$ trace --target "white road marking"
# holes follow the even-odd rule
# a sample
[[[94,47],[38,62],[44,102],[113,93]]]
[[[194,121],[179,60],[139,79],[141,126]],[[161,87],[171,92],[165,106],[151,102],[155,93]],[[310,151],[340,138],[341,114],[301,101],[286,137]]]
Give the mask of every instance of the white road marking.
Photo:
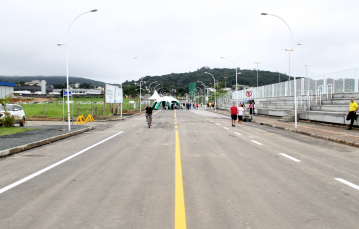
[[[0,190],[0,194],[1,194],[23,183],[55,167],[87,151],[109,140],[113,138],[122,133],[124,132],[122,131],[118,133],[113,135],[112,136],[101,141],[87,148],[64,159],[45,168],[26,177],[3,188],[1,189]]]
[[[215,124],[219,125],[221,124],[217,123]]]
[[[225,127],[224,128],[228,130],[230,128]]]
[[[253,142],[259,145],[263,145],[263,144],[258,142],[254,140],[250,140]]]
[[[122,131],[103,131],[97,132],[93,132],[89,131],[91,132],[83,132],[87,134],[100,133],[107,133],[114,132],[118,133]]]
[[[345,184],[349,186],[358,190],[359,190],[359,186],[345,180],[340,178],[336,178],[334,179]]]
[[[241,134],[237,132],[233,132],[236,133],[234,134],[241,135]]]
[[[283,153],[279,153],[279,154],[292,160],[297,162],[301,162],[301,161],[295,158]]]
[[[214,122],[212,120],[209,121]]]

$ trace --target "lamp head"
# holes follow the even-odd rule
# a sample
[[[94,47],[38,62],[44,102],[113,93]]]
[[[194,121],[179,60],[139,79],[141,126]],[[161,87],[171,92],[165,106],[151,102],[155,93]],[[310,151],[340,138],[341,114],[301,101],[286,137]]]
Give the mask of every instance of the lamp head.
[[[132,58],[135,59],[137,59],[137,57]]]
[[[94,9],[89,12],[97,12],[99,10],[96,9]]]
[[[219,57],[222,59],[224,59],[224,57]]]
[[[269,14],[267,13],[261,13],[261,15],[266,16]]]

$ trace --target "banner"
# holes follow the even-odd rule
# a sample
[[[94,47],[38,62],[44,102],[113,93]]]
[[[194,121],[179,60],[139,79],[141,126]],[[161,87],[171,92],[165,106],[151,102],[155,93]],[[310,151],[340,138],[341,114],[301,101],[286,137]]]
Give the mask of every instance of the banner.
[[[117,86],[113,86],[109,84],[106,84],[105,87],[105,103],[122,103],[123,101],[123,93],[122,88],[120,88]]]

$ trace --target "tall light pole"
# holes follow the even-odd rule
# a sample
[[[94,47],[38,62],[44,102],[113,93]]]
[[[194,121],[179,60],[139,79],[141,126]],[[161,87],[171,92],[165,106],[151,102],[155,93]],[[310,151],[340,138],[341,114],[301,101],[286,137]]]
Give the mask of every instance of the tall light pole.
[[[124,65],[131,60],[134,60],[138,58],[136,57],[132,58],[131,58],[125,61],[121,66],[121,75],[120,73],[121,79],[121,85],[122,95],[123,93],[123,79],[122,81],[123,69]],[[122,118],[122,113],[123,101],[121,104],[121,116]],[[119,75],[118,73],[117,75]]]
[[[238,85],[238,84],[237,81],[238,83],[237,76],[238,74],[242,74],[237,72],[237,68],[233,61],[229,59],[224,57],[220,57],[221,59],[225,59],[230,61],[234,66],[236,73],[236,92],[237,104],[238,106],[238,97],[239,97],[237,93]]]
[[[201,91],[201,94],[204,94],[202,93],[202,89],[200,87],[197,87]],[[202,96],[202,104],[203,104],[203,96]],[[198,102],[199,102],[199,97],[198,97]],[[198,96],[200,96],[198,95]]]
[[[215,82],[215,78],[211,73],[205,72],[205,74],[208,74],[212,76],[214,80],[214,84],[215,94],[215,105],[214,103],[215,107],[214,105],[216,111],[216,104],[217,106],[216,99],[216,93]]]
[[[225,89],[226,87],[226,79],[229,77],[224,77],[225,81]]]
[[[288,51],[289,57],[289,68],[288,77],[288,81],[290,81],[290,52],[294,50],[292,49],[285,49],[285,51]]]
[[[154,87],[154,91],[155,91],[157,86],[162,85],[160,84],[159,84]]]
[[[140,105],[139,103],[140,109],[140,114],[141,112],[141,98],[142,88],[141,84],[142,86],[142,81],[144,77],[142,77],[140,81]]]
[[[280,82],[280,72],[276,72],[279,74],[279,84]]]
[[[204,89],[205,90],[206,90],[206,85],[201,81],[196,81],[199,82],[203,85]],[[204,92],[204,97],[205,95],[205,91]],[[208,96],[208,92],[207,90],[207,94]]]
[[[87,13],[96,12],[97,12],[97,9],[93,9],[95,10],[88,11],[81,14],[76,17],[71,23],[68,28],[66,33],[66,37],[65,41],[67,41],[63,44],[59,43],[58,46],[66,46],[66,80],[67,90],[66,88],[67,94],[67,99],[68,117],[68,130],[71,131],[70,120],[70,109],[69,92],[69,84],[68,67],[68,44],[67,40],[68,34],[72,24],[73,24],[76,19],[83,15]]]
[[[149,86],[149,91],[150,93],[150,88],[151,84],[158,82],[156,81],[152,82]]]
[[[296,82],[295,69],[294,52],[294,45],[293,34],[290,27],[289,26],[283,19],[278,16],[271,14],[265,13],[261,13],[261,15],[267,16],[267,15],[276,17],[285,23],[289,30],[291,35],[291,40],[293,55],[293,66],[294,84],[294,95],[295,113],[295,128],[297,128],[297,106],[296,89]]]
[[[260,62],[255,62],[255,63],[257,66],[257,89],[258,87],[258,65],[262,63]]]

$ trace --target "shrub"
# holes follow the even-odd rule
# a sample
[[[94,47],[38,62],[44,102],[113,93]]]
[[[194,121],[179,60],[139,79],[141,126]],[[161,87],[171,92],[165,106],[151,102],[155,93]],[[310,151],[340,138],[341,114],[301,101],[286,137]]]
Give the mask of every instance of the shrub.
[[[13,126],[16,120],[17,119],[13,116],[12,116],[7,112],[6,111],[1,119],[2,125],[5,127],[9,127]]]

